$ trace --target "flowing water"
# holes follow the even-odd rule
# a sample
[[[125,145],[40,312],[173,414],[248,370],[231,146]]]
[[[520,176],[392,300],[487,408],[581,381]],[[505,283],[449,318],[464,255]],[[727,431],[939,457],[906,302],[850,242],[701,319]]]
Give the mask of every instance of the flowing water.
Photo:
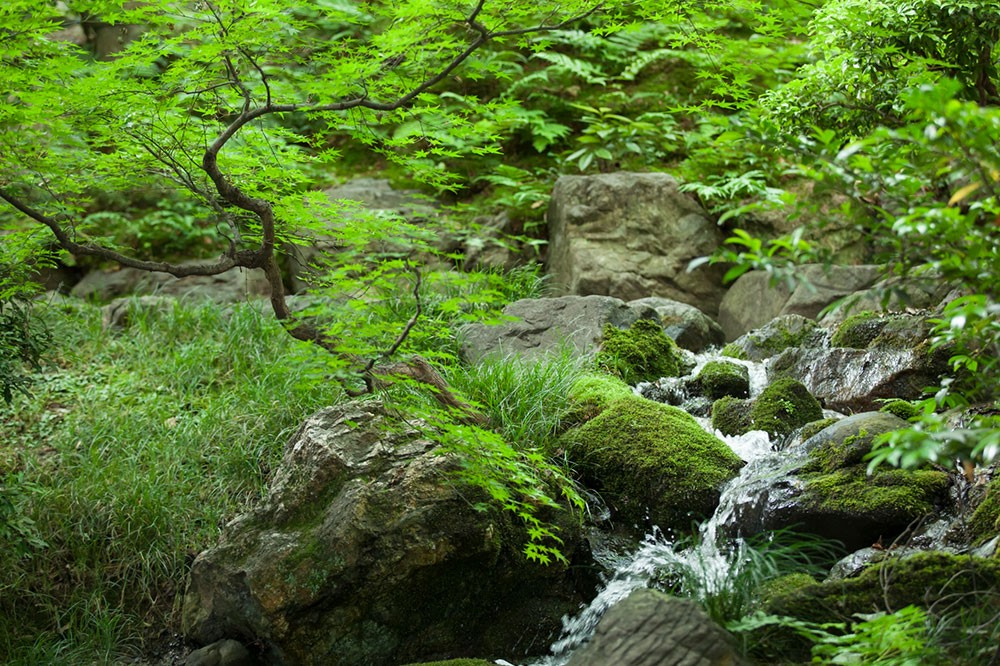
[[[563,666],[574,650],[588,640],[604,613],[635,590],[649,586],[664,572],[683,572],[683,578],[698,579],[698,595],[711,595],[725,590],[742,561],[742,542],[725,539],[723,532],[740,511],[752,510],[774,478],[785,474],[801,462],[786,451],[774,452],[768,434],[762,431],[752,431],[739,437],[718,436],[747,463],[738,476],[726,484],[722,491],[719,505],[713,516],[700,526],[700,535],[693,546],[680,546],[657,530],[646,536],[636,549],[624,556],[595,547],[595,557],[610,571],[595,599],[574,617],[564,617],[562,635],[551,647],[551,655],[535,662],[532,666]],[[756,396],[767,383],[763,365],[738,361],[750,370],[751,396]],[[682,404],[687,397],[683,393],[683,382],[664,382],[656,384],[672,397],[671,402]],[[704,364],[720,357],[704,355],[696,358],[692,375],[696,375]],[[699,418],[705,428],[711,430],[706,418]],[[636,392],[647,390],[650,385],[637,387]]]

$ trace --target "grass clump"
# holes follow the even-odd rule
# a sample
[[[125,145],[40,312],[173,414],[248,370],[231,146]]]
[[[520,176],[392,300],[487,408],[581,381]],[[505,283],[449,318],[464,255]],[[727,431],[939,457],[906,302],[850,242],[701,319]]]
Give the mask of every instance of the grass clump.
[[[619,329],[609,324],[605,326],[602,345],[596,359],[597,366],[603,371],[620,378],[630,386],[643,381],[654,381],[663,377],[680,376],[682,367],[679,349],[674,341],[666,335],[660,322],[642,319],[637,321],[628,329]]]
[[[225,316],[217,307],[178,305],[167,313],[136,313],[126,335],[102,331],[99,310],[90,306],[64,313],[51,308],[46,314],[54,335],[53,363],[35,378],[35,392],[0,411],[0,441],[6,466],[32,491],[21,494],[16,511],[30,522],[40,544],[26,552],[0,547],[0,663],[104,663],[112,652],[142,645],[145,627],[166,627],[190,557],[216,541],[222,523],[260,495],[289,435],[307,414],[341,397],[329,382],[303,380],[322,376],[326,355],[293,340],[272,317],[248,306],[235,307]]]

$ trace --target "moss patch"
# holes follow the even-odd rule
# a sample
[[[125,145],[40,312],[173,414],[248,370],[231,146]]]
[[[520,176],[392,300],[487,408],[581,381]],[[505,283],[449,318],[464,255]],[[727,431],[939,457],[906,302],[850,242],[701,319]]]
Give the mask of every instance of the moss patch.
[[[588,374],[579,378],[570,389],[570,408],[561,421],[568,427],[579,425],[595,417],[601,413],[617,400],[629,397],[633,395],[632,389],[619,378],[601,374]]]
[[[1000,476],[996,476],[990,484],[983,500],[975,509],[969,523],[970,530],[975,543],[982,543],[1000,534]]]
[[[440,661],[415,663],[404,665],[407,666],[493,666],[494,662],[481,659],[473,659],[464,658],[460,659],[456,659]]]
[[[679,350],[675,342],[666,335],[660,323],[652,320],[639,320],[626,330],[619,329],[611,325],[605,325],[602,345],[596,359],[598,368],[621,379],[630,385],[644,381],[654,381],[663,377],[673,377],[681,374],[682,366]]]
[[[846,520],[859,519],[886,525],[887,533],[897,526],[904,526],[911,521],[934,511],[934,501],[946,493],[950,483],[947,473],[931,470],[882,470],[869,477],[862,465],[825,474],[804,475],[805,485],[804,491],[798,501],[804,507],[816,513],[839,516]]]
[[[766,606],[766,612],[814,622],[837,622],[851,620],[855,613],[869,613],[886,610],[886,603],[891,611],[911,604],[926,608],[948,595],[956,604],[960,595],[969,594],[979,590],[1000,588],[1000,561],[928,551],[904,559],[890,558],[865,570],[856,578],[807,586],[773,598]]]
[[[763,430],[774,436],[784,435],[805,424],[823,418],[822,409],[819,403],[802,383],[790,378],[781,378],[769,385],[754,402],[749,414],[753,429]]]
[[[838,419],[834,418],[825,418],[805,424],[801,432],[802,441],[805,441],[819,433],[831,425],[837,422]]]
[[[864,311],[850,316],[841,323],[832,335],[830,343],[832,347],[840,347],[862,349],[867,348],[882,331],[888,319],[873,311]]]
[[[738,345],[734,343],[728,343],[723,348],[720,353],[723,356],[734,358],[741,360],[748,360],[745,351]]]
[[[753,403],[749,400],[726,396],[715,401],[711,408],[711,422],[713,429],[720,431],[725,435],[740,435],[748,432],[751,428],[750,411]]]
[[[747,368],[739,364],[725,361],[712,361],[705,364],[697,376],[697,381],[703,394],[707,397],[714,400],[727,396],[745,398],[749,397],[749,372]]]
[[[908,420],[917,416],[921,413],[921,408],[912,402],[901,399],[893,399],[886,402],[878,411],[892,414],[904,420]]]
[[[582,426],[564,434],[562,441],[572,461],[584,475],[584,482],[598,489],[618,517],[629,524],[645,525],[646,519],[664,529],[688,529],[692,521],[709,516],[718,503],[720,485],[735,475],[744,463],[724,443],[704,431],[690,415],[677,408],[653,402],[637,396],[631,396],[617,401],[608,409]]]

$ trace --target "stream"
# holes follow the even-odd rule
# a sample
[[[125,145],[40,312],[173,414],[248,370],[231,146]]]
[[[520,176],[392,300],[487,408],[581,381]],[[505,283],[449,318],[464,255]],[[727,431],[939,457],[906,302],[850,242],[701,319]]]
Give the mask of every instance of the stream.
[[[575,650],[588,641],[605,612],[637,589],[648,587],[665,571],[681,572],[683,576],[700,579],[699,592],[704,595],[714,594],[725,589],[742,563],[744,551],[743,539],[727,539],[723,534],[739,511],[751,509],[775,477],[783,476],[800,464],[805,454],[790,455],[788,451],[774,451],[768,433],[761,431],[752,431],[743,435],[730,437],[714,433],[747,463],[737,476],[724,486],[718,507],[711,518],[700,525],[699,536],[693,545],[679,545],[655,528],[631,552],[620,554],[598,543],[594,546],[594,557],[607,572],[597,596],[574,616],[564,617],[562,635],[551,646],[550,655],[534,662],[529,666],[564,666]],[[658,381],[656,388],[674,393],[672,402],[683,403],[685,396],[678,394],[685,380],[697,374],[706,362],[723,358],[707,354],[696,357],[694,367],[686,378]],[[763,364],[724,359],[746,365],[750,374],[750,395],[755,398],[766,384],[766,375]],[[703,427],[712,432],[708,419],[696,417]],[[648,391],[650,384],[636,386],[636,393]]]

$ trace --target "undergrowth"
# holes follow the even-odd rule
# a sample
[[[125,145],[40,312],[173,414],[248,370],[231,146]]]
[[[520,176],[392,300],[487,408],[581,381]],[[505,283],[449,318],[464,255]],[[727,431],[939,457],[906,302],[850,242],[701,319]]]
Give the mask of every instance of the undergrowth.
[[[50,364],[34,377],[32,393],[0,409],[0,468],[6,488],[15,488],[13,514],[28,521],[30,541],[0,550],[0,660],[4,664],[105,663],[125,646],[140,649],[145,638],[167,628],[191,557],[216,541],[222,524],[260,494],[289,434],[313,410],[341,399],[337,384],[302,381],[320,355],[294,341],[271,316],[246,305],[223,311],[217,307],[179,305],[165,313],[135,313],[126,332],[103,332],[98,309],[87,306],[42,309],[56,340]]]

